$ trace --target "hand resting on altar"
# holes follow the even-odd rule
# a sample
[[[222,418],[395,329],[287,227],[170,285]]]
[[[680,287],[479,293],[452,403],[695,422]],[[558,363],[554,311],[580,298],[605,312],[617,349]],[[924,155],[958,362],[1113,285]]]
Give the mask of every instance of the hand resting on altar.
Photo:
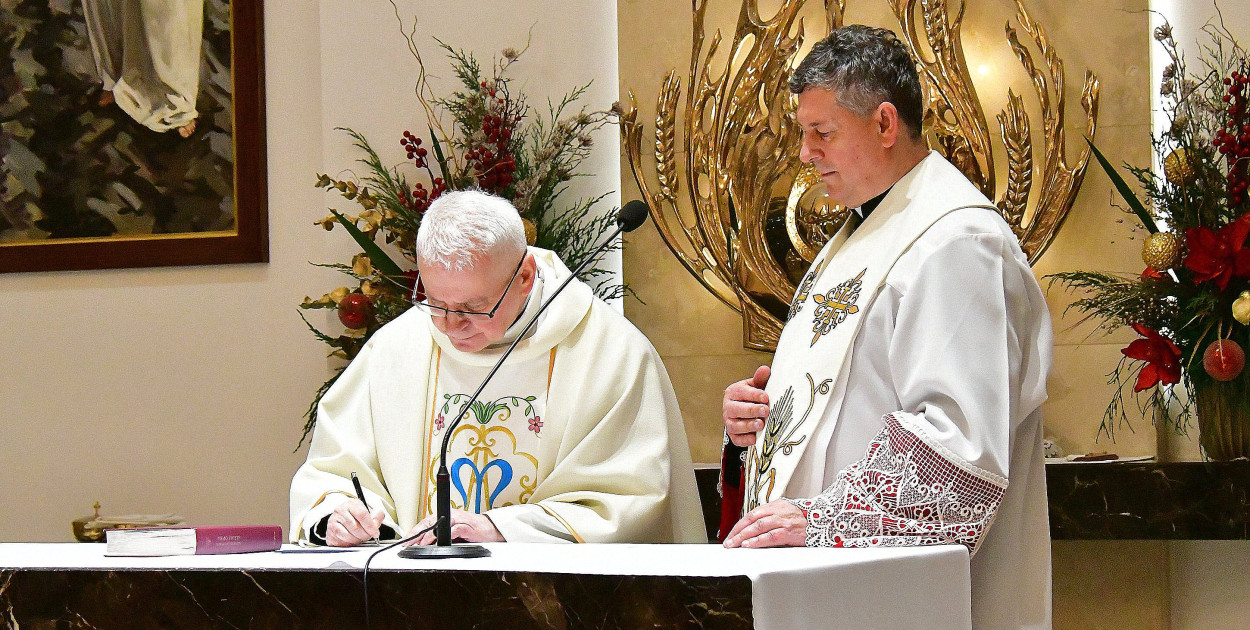
[[[724,391],[723,408],[723,421],[730,440],[734,444],[742,447],[754,445],[756,439],[755,433],[762,429],[769,412],[768,397],[764,390],[771,373],[769,366],[758,366],[752,378],[733,383]]]
[[[807,521],[803,512],[787,500],[779,499],[766,504],[748,512],[733,527],[723,544],[727,548],[745,547],[750,548],[757,548],[787,546],[805,546]]]
[[[451,536],[454,542],[466,542],[470,543],[489,542],[507,542],[488,516],[456,509],[452,509],[450,514],[451,524]],[[419,521],[405,536],[406,537],[431,526],[435,523],[436,515],[432,514]],[[416,541],[406,544],[431,545],[436,542],[435,532],[432,530],[419,537]]]

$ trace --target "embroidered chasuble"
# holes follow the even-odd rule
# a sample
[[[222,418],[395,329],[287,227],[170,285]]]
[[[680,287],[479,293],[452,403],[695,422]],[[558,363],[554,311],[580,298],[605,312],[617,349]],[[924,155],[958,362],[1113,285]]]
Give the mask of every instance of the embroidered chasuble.
[[[1050,628],[1050,558],[1040,413],[1050,361],[1052,339],[1046,302],[1014,234],[988,200],[954,167],[933,152],[897,183],[857,229],[839,232],[817,257],[795,292],[766,386],[771,410],[754,448],[747,450],[741,486],[744,511],[783,497],[801,509],[807,518],[806,545],[852,547],[959,543],[971,551],[974,628]]]
[[[619,313],[592,295],[590,288],[576,279],[560,294],[513,353],[456,430],[449,449],[453,507],[487,515],[506,540],[516,542],[704,542],[705,535],[682,418],[663,363],[647,339]],[[307,461],[296,471],[291,490],[291,541],[310,539],[309,529],[354,494],[349,473],[357,471],[369,505],[386,510],[384,523],[403,535],[433,509],[433,479],[444,429],[504,350],[505,342],[476,353],[459,352],[422,311],[413,308],[375,333],[323,398]],[[540,274],[522,315],[508,332],[511,340],[540,304],[570,273],[553,252],[530,247]]]
[[[451,478],[453,508],[479,513],[495,508],[526,503],[535,491],[539,470],[537,459],[555,350],[548,354],[515,364],[508,362],[488,385],[457,428],[449,445],[448,467]],[[427,423],[426,464],[423,470],[426,492],[418,519],[433,512],[435,503],[435,473],[439,466],[439,450],[447,426],[491,368],[443,360],[440,348],[435,353],[435,385],[431,415],[435,421]]]

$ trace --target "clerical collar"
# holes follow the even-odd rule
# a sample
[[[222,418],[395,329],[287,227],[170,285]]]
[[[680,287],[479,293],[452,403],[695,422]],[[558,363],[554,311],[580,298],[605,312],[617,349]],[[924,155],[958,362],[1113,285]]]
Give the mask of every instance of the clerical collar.
[[[866,219],[888,194],[892,188],[891,187],[877,196],[865,202],[859,207],[852,210],[854,212],[859,216],[861,220]]]

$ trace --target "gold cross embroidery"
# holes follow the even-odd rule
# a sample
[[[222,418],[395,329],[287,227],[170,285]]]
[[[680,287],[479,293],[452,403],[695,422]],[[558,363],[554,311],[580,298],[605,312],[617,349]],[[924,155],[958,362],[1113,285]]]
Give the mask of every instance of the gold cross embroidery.
[[[832,331],[849,316],[859,312],[859,308],[855,303],[860,295],[865,268],[855,277],[847,280],[834,287],[826,294],[816,294],[812,296],[813,301],[817,306],[815,310],[812,329],[815,334],[811,342],[812,347],[824,335]]]

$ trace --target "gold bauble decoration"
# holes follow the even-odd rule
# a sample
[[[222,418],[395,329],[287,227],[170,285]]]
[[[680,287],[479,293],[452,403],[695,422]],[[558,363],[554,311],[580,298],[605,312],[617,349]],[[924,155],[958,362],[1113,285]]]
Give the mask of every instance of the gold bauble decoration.
[[[1174,233],[1168,232],[1159,232],[1149,236],[1145,241],[1142,252],[1142,259],[1148,266],[1157,271],[1162,271],[1170,269],[1177,265],[1180,259],[1180,241]]]
[[[1192,183],[1196,178],[1196,172],[1193,165],[1195,157],[1193,153],[1184,147],[1173,151],[1164,158],[1164,171],[1167,181],[1175,186],[1182,187]]]
[[[1232,305],[1232,313],[1234,318],[1240,323],[1244,325],[1250,324],[1250,290],[1242,292]]]
[[[536,242],[537,234],[536,226],[529,220],[525,218],[522,218],[522,222],[524,227],[525,238],[527,245],[533,246]]]

